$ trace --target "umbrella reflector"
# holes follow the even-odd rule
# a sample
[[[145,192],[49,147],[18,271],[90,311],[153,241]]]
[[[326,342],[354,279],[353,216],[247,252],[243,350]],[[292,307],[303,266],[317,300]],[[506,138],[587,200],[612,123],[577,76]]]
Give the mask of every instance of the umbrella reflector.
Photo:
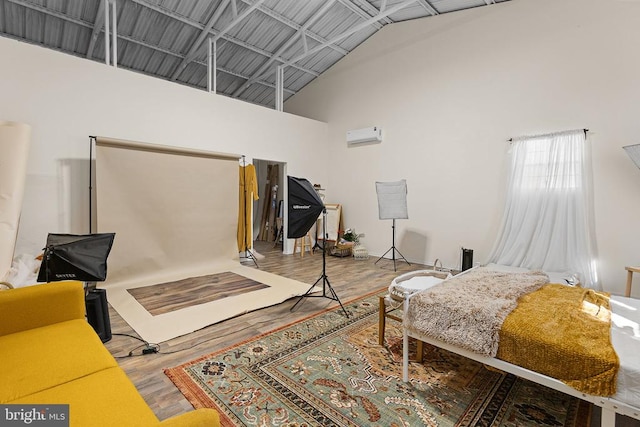
[[[90,235],[48,234],[44,255],[40,268],[37,281],[44,282],[67,280],[92,281],[105,281],[107,273],[107,259],[116,233],[99,233]]]

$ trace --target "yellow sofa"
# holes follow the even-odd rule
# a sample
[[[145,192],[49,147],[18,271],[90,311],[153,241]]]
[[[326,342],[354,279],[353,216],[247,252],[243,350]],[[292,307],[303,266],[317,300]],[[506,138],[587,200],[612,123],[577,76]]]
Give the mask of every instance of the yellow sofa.
[[[81,282],[58,282],[0,291],[0,404],[69,404],[69,426],[86,427],[119,426],[220,426],[218,414],[214,409],[198,409],[160,422],[85,319],[84,289]]]

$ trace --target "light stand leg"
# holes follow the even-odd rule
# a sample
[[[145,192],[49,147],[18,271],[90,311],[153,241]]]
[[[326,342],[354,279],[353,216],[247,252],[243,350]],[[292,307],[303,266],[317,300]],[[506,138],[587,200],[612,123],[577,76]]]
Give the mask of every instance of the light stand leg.
[[[290,311],[293,311],[303,298],[321,297],[330,299],[334,301],[337,301],[345,314],[347,318],[349,318],[349,314],[341,302],[333,287],[330,284],[326,271],[326,252],[325,247],[327,238],[326,227],[327,218],[326,209],[323,209],[323,233],[326,239],[323,239],[322,252],[322,257],[323,263],[321,276],[316,281],[304,294],[299,297],[295,304],[291,307]],[[310,293],[321,280],[322,282],[322,295],[314,295]],[[326,293],[328,289],[330,295]]]
[[[402,260],[403,259],[408,265],[411,265],[408,261],[400,252],[396,247],[395,244],[395,219],[393,219],[392,226],[392,246],[373,264],[376,264],[382,259],[391,251],[392,253],[392,258],[394,267],[394,271],[397,271],[396,266],[396,251]]]
[[[327,298],[338,302],[346,317],[348,318],[349,314],[341,302],[333,287],[332,287],[326,274],[323,273],[309,289],[302,295],[298,299],[295,304],[291,307],[290,311],[293,311],[303,298],[314,298],[312,297],[321,298]],[[323,285],[323,290],[321,295],[314,295],[310,293],[321,280]],[[330,295],[326,293],[328,289]]]

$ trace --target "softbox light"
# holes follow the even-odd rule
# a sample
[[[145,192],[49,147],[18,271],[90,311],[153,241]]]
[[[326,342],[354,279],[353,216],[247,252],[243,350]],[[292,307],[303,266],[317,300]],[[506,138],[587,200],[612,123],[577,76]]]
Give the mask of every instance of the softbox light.
[[[376,182],[376,190],[378,199],[379,217],[380,220],[391,219],[408,219],[407,198],[407,184],[405,179],[394,182]]]
[[[304,237],[314,224],[324,209],[324,205],[321,199],[309,181],[303,178],[299,178],[288,176],[288,227],[287,238],[299,238]]]
[[[86,235],[60,234],[48,234],[44,255],[38,275],[37,282],[45,282],[68,280],[75,280],[88,282],[105,280],[107,273],[107,258],[113,244],[115,233],[99,233]]]

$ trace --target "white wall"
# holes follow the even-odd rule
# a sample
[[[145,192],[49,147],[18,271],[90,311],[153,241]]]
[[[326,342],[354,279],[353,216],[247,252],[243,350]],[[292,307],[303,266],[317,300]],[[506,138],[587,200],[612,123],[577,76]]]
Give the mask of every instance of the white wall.
[[[461,246],[474,249],[474,261],[486,260],[501,220],[504,193],[507,141],[510,137],[588,127],[593,149],[596,224],[600,271],[605,290],[620,294],[625,290],[625,265],[640,265],[640,172],[620,147],[640,142],[640,57],[637,50],[640,45],[640,2],[610,0],[605,6],[598,0],[514,0],[506,3],[387,26],[287,102],[285,110],[329,122],[330,175],[331,201],[343,203],[346,226],[367,234],[363,242],[373,254],[381,255],[391,244],[390,221],[379,221],[374,182],[408,179],[409,220],[398,221],[398,247],[409,260],[431,263],[439,257],[446,266],[459,267]],[[374,125],[383,127],[383,143],[347,148],[345,131]],[[640,277],[632,293],[640,297]]]
[[[27,123],[32,126],[32,139],[27,174],[27,184],[16,250],[16,254],[36,254],[44,245],[48,232],[88,232],[88,177],[89,135],[98,135],[159,144],[197,148],[286,162],[288,174],[306,177],[314,182],[327,182],[327,170],[324,165],[327,124],[220,96],[177,84],[0,37],[0,119]],[[225,201],[221,201],[220,208],[225,208]]]

